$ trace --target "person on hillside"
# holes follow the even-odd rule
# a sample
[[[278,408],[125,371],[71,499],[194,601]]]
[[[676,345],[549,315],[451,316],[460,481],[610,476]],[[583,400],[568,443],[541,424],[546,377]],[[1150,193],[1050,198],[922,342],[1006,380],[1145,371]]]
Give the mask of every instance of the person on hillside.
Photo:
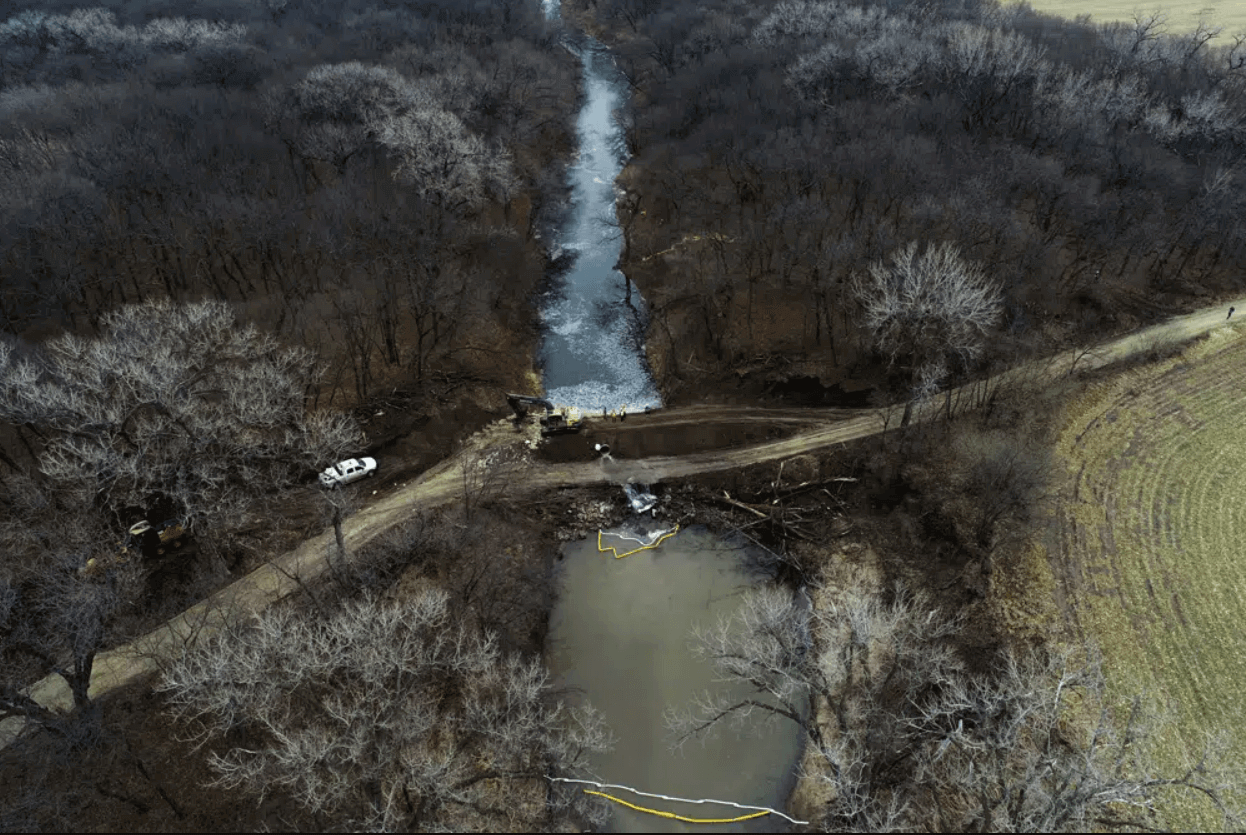
[[[1231,318],[1235,309],[1232,305],[1228,312],[1228,316],[1226,317],[1226,321]]]

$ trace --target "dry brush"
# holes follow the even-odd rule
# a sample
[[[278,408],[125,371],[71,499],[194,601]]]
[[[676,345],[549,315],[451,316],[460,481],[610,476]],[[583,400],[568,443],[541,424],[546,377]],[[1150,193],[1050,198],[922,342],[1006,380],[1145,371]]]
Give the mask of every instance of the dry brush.
[[[1226,801],[1233,766],[1218,761],[1219,742],[1213,740],[1183,774],[1161,774],[1150,759],[1148,742],[1155,724],[1139,699],[1119,710],[1107,697],[1098,665],[1074,663],[1063,654],[1005,653],[971,671],[951,645],[960,623],[937,612],[923,597],[895,590],[889,601],[858,589],[827,597],[817,608],[779,588],[749,591],[737,614],[694,636],[694,649],[717,670],[723,681],[746,683],[753,692],[731,700],[708,694],[667,717],[679,741],[711,733],[725,725],[747,725],[759,720],[797,722],[815,753],[816,773],[804,775],[824,787],[819,826],[834,831],[1013,831],[1022,832],[1150,829],[1162,823],[1160,798],[1168,791],[1198,795],[1232,827],[1243,819]]]
[[[323,813],[347,825],[393,831],[429,826],[498,826],[518,814],[531,827],[553,826],[571,814],[600,821],[599,811],[584,796],[544,778],[583,771],[589,754],[609,746],[608,731],[592,707],[570,709],[552,696],[548,674],[538,660],[503,654],[494,636],[455,623],[446,592],[428,589],[399,604],[370,598],[345,603],[331,615],[280,607],[261,614],[253,625],[235,627],[187,654],[167,671],[161,686],[179,715],[198,724],[203,741],[223,742],[210,757],[221,785],[262,795],[275,789],[287,792],[310,812]]]

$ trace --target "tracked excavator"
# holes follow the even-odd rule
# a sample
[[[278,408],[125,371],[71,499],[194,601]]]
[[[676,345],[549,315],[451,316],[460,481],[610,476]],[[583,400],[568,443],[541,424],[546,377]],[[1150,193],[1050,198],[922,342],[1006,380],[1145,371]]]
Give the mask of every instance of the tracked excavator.
[[[570,407],[556,407],[549,399],[513,394],[507,394],[507,401],[515,413],[516,423],[523,422],[532,407],[544,408],[545,412],[540,418],[541,434],[545,436],[578,433],[583,429],[583,416],[578,408]]]

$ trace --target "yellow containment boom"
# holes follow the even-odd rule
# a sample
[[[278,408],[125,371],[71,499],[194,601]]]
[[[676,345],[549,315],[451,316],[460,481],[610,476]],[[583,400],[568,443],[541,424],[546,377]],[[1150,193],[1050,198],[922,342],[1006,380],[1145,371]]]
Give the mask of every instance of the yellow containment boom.
[[[665,818],[693,824],[728,824],[757,818],[769,815],[770,811],[761,811],[732,818],[712,819],[691,818],[668,812],[642,807],[602,792],[583,789],[584,794],[599,796],[620,804],[634,810]]]
[[[719,824],[732,823],[772,814],[783,818],[795,825],[808,825],[808,821],[801,821],[773,808],[741,804],[730,801],[710,799],[689,799],[642,791],[626,786],[582,779],[549,777],[552,782],[559,782],[590,785],[600,789],[622,790],[641,796],[676,802],[700,805],[705,804],[725,805],[747,811],[749,813],[739,817],[719,819],[706,819],[692,818],[636,805],[600,791],[582,789],[587,794],[600,796],[635,810],[683,822],[701,824]]]
[[[602,546],[602,537],[604,532],[599,529],[597,545],[599,552],[603,552],[612,551],[616,560],[626,557],[644,550],[655,549],[665,540],[675,535],[680,530],[677,524],[674,529],[664,533],[651,543],[642,545],[632,550],[620,554],[615,546]],[[632,541],[641,541],[617,534],[608,534],[623,539],[632,539]]]

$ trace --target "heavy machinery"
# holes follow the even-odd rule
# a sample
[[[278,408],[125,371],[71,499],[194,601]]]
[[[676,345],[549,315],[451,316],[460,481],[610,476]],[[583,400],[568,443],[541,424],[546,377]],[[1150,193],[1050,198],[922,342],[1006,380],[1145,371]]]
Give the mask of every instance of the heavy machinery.
[[[128,532],[131,547],[137,546],[144,556],[163,556],[173,551],[180,550],[184,545],[187,535],[183,524],[175,520],[165,522],[158,526],[154,526],[145,519],[130,527]]]
[[[78,570],[82,574],[97,574],[110,568],[120,566],[141,558],[158,559],[182,549],[188,537],[184,524],[173,519],[156,526],[146,520],[141,520],[130,527],[124,539],[116,544],[114,554],[103,558],[91,558]]]
[[[507,394],[507,401],[515,413],[517,422],[521,422],[529,414],[529,407],[535,406],[545,408],[545,414],[540,417],[541,431],[542,436],[577,433],[583,429],[583,416],[577,407],[556,407],[549,399],[513,394]]]

